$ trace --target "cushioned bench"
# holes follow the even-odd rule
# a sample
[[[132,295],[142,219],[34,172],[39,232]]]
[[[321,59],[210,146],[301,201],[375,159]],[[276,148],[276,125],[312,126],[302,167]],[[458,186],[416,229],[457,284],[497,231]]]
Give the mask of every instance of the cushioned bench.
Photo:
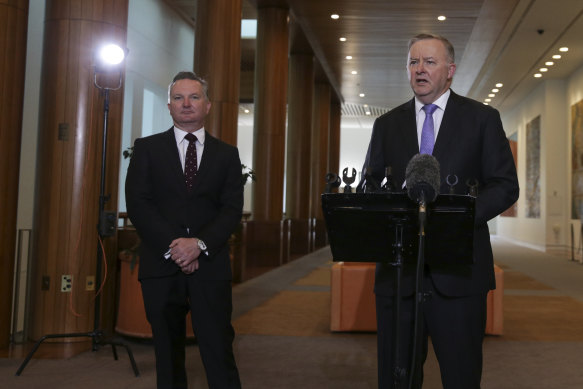
[[[373,290],[374,282],[375,263],[343,262],[337,262],[332,266],[331,283],[331,331],[376,331],[376,320],[375,299]],[[503,333],[503,270],[495,265],[495,273],[497,289],[489,292],[487,298],[487,315],[486,334],[499,335]]]

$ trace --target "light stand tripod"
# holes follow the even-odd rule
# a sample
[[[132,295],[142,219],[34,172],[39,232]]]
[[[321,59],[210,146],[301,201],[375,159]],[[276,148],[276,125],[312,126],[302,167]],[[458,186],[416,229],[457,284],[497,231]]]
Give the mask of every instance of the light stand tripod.
[[[116,346],[124,347],[127,351],[133,371],[136,377],[140,375],[132,351],[126,344],[104,339],[104,332],[100,329],[100,318],[101,298],[100,294],[101,282],[102,262],[104,258],[104,254],[102,244],[102,238],[114,235],[116,231],[116,213],[104,210],[105,204],[109,199],[110,195],[105,195],[105,184],[107,141],[109,106],[109,91],[120,89],[122,84],[122,74],[120,70],[118,84],[114,87],[107,87],[99,84],[97,80],[97,74],[104,72],[97,66],[94,67],[94,85],[104,93],[104,104],[101,169],[100,193],[99,198],[99,209],[97,253],[96,276],[96,289],[97,293],[94,304],[94,327],[93,331],[82,333],[50,334],[42,336],[35,344],[20,366],[15,375],[19,377],[26,366],[43,341],[47,339],[61,338],[90,337],[92,340],[92,351],[97,351],[100,345],[111,345],[114,359],[118,361],[118,358]]]

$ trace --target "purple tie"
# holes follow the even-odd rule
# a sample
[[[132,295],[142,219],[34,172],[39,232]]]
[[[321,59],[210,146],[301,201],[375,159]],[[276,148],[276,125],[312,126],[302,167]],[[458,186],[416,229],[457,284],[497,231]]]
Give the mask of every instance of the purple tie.
[[[194,178],[197,172],[197,158],[196,147],[195,143],[197,139],[196,136],[189,132],[184,138],[190,142],[187,148],[185,159],[185,165],[184,172],[186,185],[189,193],[191,192],[193,187]]]
[[[423,125],[422,129],[421,138],[420,153],[432,155],[435,140],[434,123],[432,113],[439,107],[433,104],[429,104],[422,107],[425,112],[426,116]]]

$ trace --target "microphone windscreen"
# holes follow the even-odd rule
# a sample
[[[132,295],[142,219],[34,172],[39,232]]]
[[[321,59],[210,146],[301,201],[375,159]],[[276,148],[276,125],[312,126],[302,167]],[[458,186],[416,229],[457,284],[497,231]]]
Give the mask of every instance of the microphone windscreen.
[[[406,168],[405,176],[408,195],[412,200],[419,202],[424,201],[428,203],[434,201],[439,192],[440,186],[440,168],[439,163],[436,158],[428,154],[416,154],[409,162]]]

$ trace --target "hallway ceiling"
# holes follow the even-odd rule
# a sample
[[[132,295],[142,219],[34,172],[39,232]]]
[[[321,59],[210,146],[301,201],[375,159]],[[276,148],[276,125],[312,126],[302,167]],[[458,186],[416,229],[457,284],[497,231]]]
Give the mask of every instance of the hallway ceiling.
[[[440,33],[451,41],[456,51],[457,70],[452,87],[455,92],[483,102],[497,82],[503,85],[489,103],[500,110],[510,110],[534,89],[549,79],[563,79],[583,64],[583,0],[417,0],[408,2],[401,0],[342,0],[326,1],[304,0],[243,0],[243,19],[256,18],[256,6],[290,6],[290,20],[300,25],[318,61],[318,77],[327,79],[346,108],[343,112],[357,115],[364,104],[382,110],[391,109],[412,97],[405,70],[408,39],[419,32]],[[254,40],[245,40],[242,45],[242,63],[248,68],[254,61]],[[167,0],[193,18],[195,11],[195,0]],[[552,60],[554,64],[539,78],[533,77],[545,63]],[[559,53],[559,47],[568,46],[569,52]],[[561,59],[551,60],[553,54],[561,54]],[[447,16],[445,21],[436,20],[439,15]],[[336,21],[329,16],[334,13],[340,16]],[[338,41],[340,37],[347,37],[345,42]]]

